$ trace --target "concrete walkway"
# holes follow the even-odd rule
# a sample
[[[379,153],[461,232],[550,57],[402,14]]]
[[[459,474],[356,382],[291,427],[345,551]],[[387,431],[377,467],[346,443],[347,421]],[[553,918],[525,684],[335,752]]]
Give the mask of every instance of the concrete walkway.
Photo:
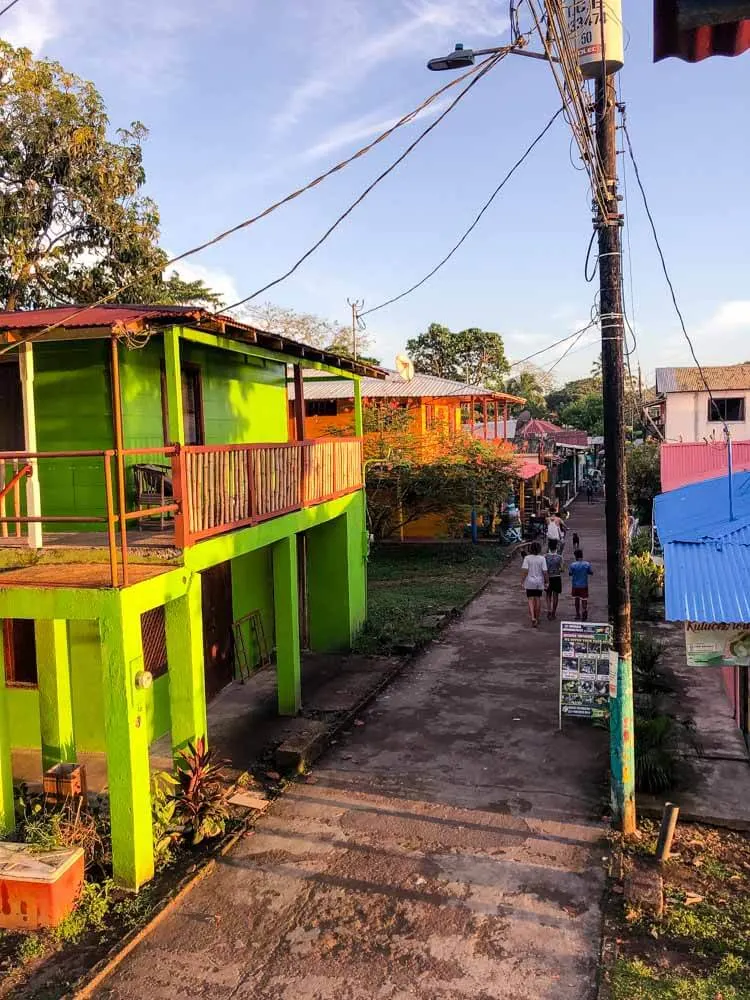
[[[605,731],[574,723],[557,733],[559,624],[544,620],[539,630],[530,630],[516,561],[372,707],[307,780],[292,786],[234,851],[155,930],[96,992],[98,998],[249,1000],[539,1000],[586,1000],[595,996],[604,876],[602,806],[606,768]],[[605,607],[603,505],[574,507],[569,526],[577,530],[598,574],[589,619],[602,620]]]

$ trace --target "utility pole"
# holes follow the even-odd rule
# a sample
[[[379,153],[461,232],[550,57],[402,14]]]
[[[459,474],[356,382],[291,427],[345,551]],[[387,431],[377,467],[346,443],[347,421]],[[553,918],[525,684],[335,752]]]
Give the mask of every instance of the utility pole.
[[[351,300],[347,298],[347,302],[351,309],[352,317],[351,321],[352,337],[352,348],[354,361],[358,356],[357,335],[359,320],[359,314],[364,305],[364,300]]]
[[[615,816],[624,834],[636,833],[634,779],[634,727],[631,628],[628,552],[629,542],[625,447],[624,324],[622,295],[621,222],[617,193],[616,98],[614,75],[602,73],[596,80],[596,143],[608,186],[605,217],[598,209],[596,223],[598,231],[605,457],[607,569],[609,616],[613,626],[614,647],[617,653],[617,693],[611,700],[610,737],[612,803]]]

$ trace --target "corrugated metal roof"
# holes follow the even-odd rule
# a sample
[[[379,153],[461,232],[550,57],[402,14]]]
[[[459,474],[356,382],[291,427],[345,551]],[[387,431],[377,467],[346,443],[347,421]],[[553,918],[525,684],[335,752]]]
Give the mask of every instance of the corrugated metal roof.
[[[471,385],[430,375],[416,374],[411,380],[404,380],[399,373],[388,371],[384,380],[362,378],[360,384],[363,398],[455,397],[465,399],[472,397],[494,399],[515,404],[523,404],[524,399],[492,390],[479,385]],[[354,388],[351,380],[329,380],[318,375],[308,378],[306,373],[304,391],[306,400],[341,399],[353,398]],[[294,386],[290,382],[288,389],[290,399],[294,399]]]
[[[690,13],[685,0],[654,0],[654,62],[670,57],[677,57],[689,62],[697,62],[712,56],[737,56],[750,48],[750,20],[738,20],[715,24],[705,24],[709,19],[707,4],[692,5],[697,15],[691,18],[685,16]],[[745,13],[735,4],[735,11]],[[741,7],[750,8],[747,3]]]
[[[726,622],[750,622],[750,544],[734,544],[722,542],[685,543],[674,542],[664,545],[665,573],[665,618],[671,621],[690,621],[711,623]]]
[[[535,460],[530,458],[524,458],[519,465],[519,478],[526,480],[531,478],[540,473],[545,471],[546,467]]]
[[[706,391],[706,387],[698,367],[656,368],[656,389],[658,393]],[[702,372],[711,391],[736,390],[750,390],[750,363],[727,366],[702,366]]]
[[[750,472],[739,472],[732,476],[734,520],[729,519],[728,477],[712,478],[658,495],[654,501],[654,519],[662,544],[673,541],[729,540],[730,535],[736,541],[750,540]]]
[[[660,452],[661,480],[662,490],[666,492],[677,489],[685,485],[728,474],[728,463],[727,448],[724,442],[666,443],[662,444]],[[750,441],[732,441],[733,470],[737,472],[750,470]]]
[[[516,418],[509,417],[507,421],[507,440],[512,440],[515,436],[516,422]],[[489,421],[487,428],[487,439],[492,441],[495,437],[495,430],[494,421]],[[475,425],[474,432],[474,436],[480,439],[484,439],[484,425],[481,423]],[[499,416],[498,423],[498,439],[503,439],[503,419]],[[464,430],[470,433],[470,424],[464,424]]]
[[[189,326],[225,336],[232,339],[288,354],[295,358],[311,360],[356,374],[370,376],[374,380],[382,378],[383,369],[378,366],[343,357],[240,322],[228,315],[209,312],[193,306],[143,305],[139,304],[88,306],[76,304],[47,309],[6,312],[0,312],[0,332],[17,332],[21,335],[27,335],[55,325],[54,339],[64,338],[65,330],[94,329],[114,329],[120,326],[141,330],[146,324],[163,326],[181,319]]]

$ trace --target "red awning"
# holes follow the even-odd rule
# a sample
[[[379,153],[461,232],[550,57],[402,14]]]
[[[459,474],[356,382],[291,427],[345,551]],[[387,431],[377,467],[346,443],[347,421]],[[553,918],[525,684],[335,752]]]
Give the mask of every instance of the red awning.
[[[534,460],[526,459],[518,466],[518,476],[520,479],[527,480],[532,478],[542,472],[544,472],[546,467]]]
[[[677,57],[689,62],[697,62],[713,56],[738,56],[750,48],[750,18],[711,24],[701,24],[699,11],[693,12],[694,0],[654,0],[654,62],[671,57]],[[738,11],[750,4],[732,3],[731,8]],[[699,24],[694,27],[685,27],[686,24]]]

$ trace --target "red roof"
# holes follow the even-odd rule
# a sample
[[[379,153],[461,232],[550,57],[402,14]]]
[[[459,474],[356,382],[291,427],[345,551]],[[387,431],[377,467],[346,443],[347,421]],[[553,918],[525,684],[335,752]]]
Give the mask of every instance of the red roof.
[[[562,429],[548,421],[541,419],[532,419],[523,425],[519,432],[521,437],[555,437]]]
[[[662,444],[660,457],[662,491],[667,492],[690,484],[724,475],[728,473],[727,446],[722,440],[714,442],[682,443]],[[732,447],[733,472],[750,471],[750,441],[733,442]]]
[[[541,472],[545,471],[546,467],[535,460],[529,458],[525,458],[519,463],[518,470],[518,477],[524,480],[532,478]]]
[[[701,9],[693,13],[688,0],[654,0],[654,62],[670,57],[677,57],[689,62],[697,62],[712,56],[738,56],[750,48],[750,18],[717,24],[694,27],[683,27],[687,19],[700,23]]]
[[[73,305],[36,310],[0,312],[0,330],[31,329],[40,329],[53,325],[65,328],[80,328],[107,327],[138,323],[144,320],[167,319],[177,316],[199,319],[203,313],[201,309],[189,306],[147,305],[127,305],[107,304],[98,306]]]

